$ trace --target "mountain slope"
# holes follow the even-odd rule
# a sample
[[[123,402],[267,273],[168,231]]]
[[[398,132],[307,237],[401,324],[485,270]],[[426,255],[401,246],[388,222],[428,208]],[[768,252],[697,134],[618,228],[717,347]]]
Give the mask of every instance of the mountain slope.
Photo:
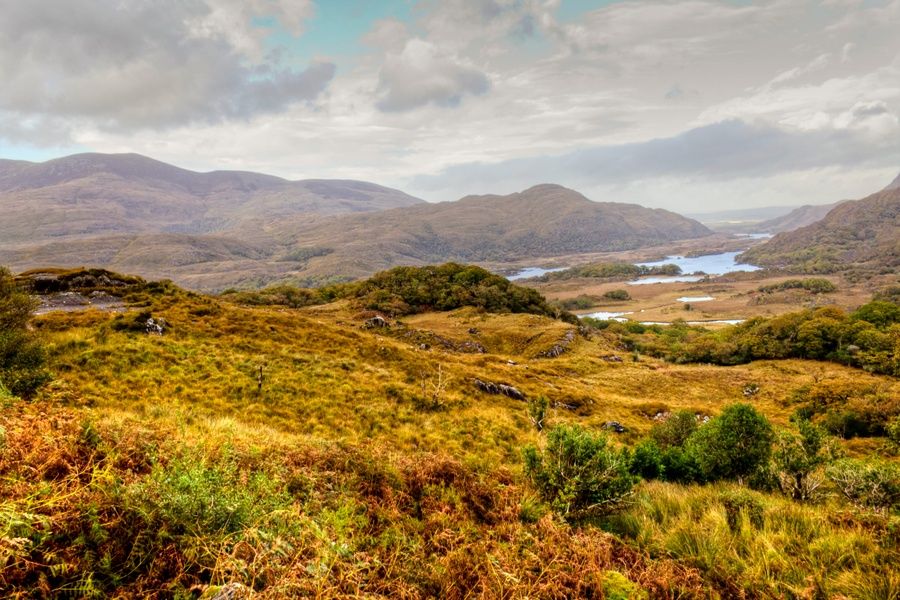
[[[793,210],[788,214],[773,218],[759,223],[754,226],[755,231],[762,233],[778,233],[795,230],[810,225],[823,218],[833,209],[842,202],[823,205],[804,205]]]
[[[173,232],[203,234],[237,230],[260,221],[272,221],[288,216],[328,215],[409,206],[423,202],[399,191],[364,182],[319,180],[291,181],[268,175],[235,171],[193,172],[135,154],[80,154],[40,163],[4,160],[0,165],[0,202],[5,216],[0,226],[0,240],[6,243],[37,243],[53,239],[86,237],[102,234],[155,233]]]
[[[900,189],[900,175],[898,175],[893,181],[893,182],[886,187],[885,190],[889,190]]]
[[[861,200],[842,203],[827,214],[822,220],[803,228],[779,234],[770,240],[745,252],[739,257],[742,261],[762,266],[782,268],[800,272],[820,273],[846,271],[868,276],[900,269],[900,187],[882,191]]]
[[[458,201],[341,217],[310,227],[297,229],[291,240],[296,248],[329,249],[328,254],[311,259],[303,274],[315,276],[338,272],[363,275],[397,264],[422,264],[447,261],[507,261],[530,257],[545,257],[581,253],[623,250],[709,235],[710,231],[699,223],[668,211],[630,204],[592,202],[577,192],[557,185],[544,184],[506,196],[469,196]]]

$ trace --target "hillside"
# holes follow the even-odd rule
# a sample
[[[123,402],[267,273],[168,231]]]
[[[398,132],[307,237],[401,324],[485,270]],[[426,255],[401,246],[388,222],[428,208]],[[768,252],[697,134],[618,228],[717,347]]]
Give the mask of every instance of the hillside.
[[[235,172],[195,173],[135,155],[81,155],[39,164],[8,161],[0,165],[0,200],[8,217],[0,223],[0,262],[20,271],[45,266],[96,266],[131,272],[151,278],[168,278],[193,289],[220,291],[229,287],[255,287],[278,281],[295,281],[309,286],[367,276],[392,266],[454,261],[505,261],[573,253],[630,249],[707,235],[711,232],[698,223],[675,214],[624,203],[597,203],[561,186],[546,185],[508,196],[472,196],[453,203],[428,204],[397,191],[361,182],[313,180],[290,182],[265,175]]]
[[[575,191],[561,186],[545,184],[506,196],[488,195],[466,197],[458,201],[423,205],[366,215],[351,215],[299,229],[288,237],[298,249],[328,249],[328,254],[311,260],[299,276],[313,276],[336,272],[364,275],[397,264],[416,265],[447,261],[477,262],[518,260],[531,257],[547,257],[580,253],[625,250],[711,235],[710,231],[699,223],[668,211],[624,203],[594,202]]]
[[[792,231],[812,224],[822,219],[833,209],[842,202],[823,205],[805,205],[797,208],[785,215],[779,216],[756,224],[753,228],[755,232],[762,233],[778,233]]]
[[[900,189],[900,175],[898,175],[893,181],[893,182],[886,187],[885,190],[889,190]]]
[[[770,240],[749,250],[740,256],[740,260],[761,266],[787,269],[791,271],[813,273],[850,272],[861,275],[896,272],[900,265],[900,188],[893,188],[874,194],[864,199],[840,204],[819,221],[811,225],[792,231],[778,234]]]
[[[0,226],[0,237],[4,244],[48,242],[105,235],[164,233],[204,234],[241,231],[258,223],[272,221],[289,216],[330,215],[348,212],[380,210],[417,204],[423,202],[396,190],[360,181],[326,180],[290,181],[267,175],[236,171],[192,172],[136,154],[78,154],[41,163],[0,161],[0,202],[5,216]]]
[[[666,441],[666,472],[650,472],[647,450],[686,418],[701,433],[700,418],[719,424],[728,407],[747,398],[786,434],[774,447],[794,451],[799,443],[790,415],[815,406],[815,420],[837,428],[848,422],[882,423],[898,414],[898,380],[819,360],[767,360],[721,368],[704,355],[698,364],[676,364],[636,350],[653,344],[710,348],[705,331],[681,328],[677,338],[651,327],[642,334],[619,325],[584,330],[547,316],[488,312],[471,308],[416,314],[373,327],[363,306],[344,300],[297,310],[280,305],[250,307],[112,273],[34,273],[41,290],[116,293],[131,308],[125,312],[55,312],[32,320],[53,377],[26,402],[2,392],[0,475],[4,559],[0,587],[11,597],[249,597],[254,597],[491,598],[773,598],[814,587],[820,597],[875,598],[897,577],[896,506],[866,505],[867,496],[840,496],[833,480],[851,469],[868,468],[865,486],[878,481],[877,449],[888,442],[881,430],[826,441],[861,459],[850,463],[814,462],[811,473],[828,490],[814,502],[792,498],[788,487],[751,488],[732,479],[690,479],[690,451]],[[571,467],[576,469],[597,442],[605,445],[592,460],[625,459],[638,476],[618,473],[631,489],[626,500],[585,521],[566,513],[529,477],[528,448],[544,448],[566,431],[585,432]],[[802,324],[773,323],[772,331],[786,336]],[[891,332],[886,323],[869,332],[873,344]],[[547,401],[539,430],[533,417],[542,397]],[[454,282],[473,291],[480,286],[466,275]],[[164,324],[161,334],[146,328],[150,317]]]

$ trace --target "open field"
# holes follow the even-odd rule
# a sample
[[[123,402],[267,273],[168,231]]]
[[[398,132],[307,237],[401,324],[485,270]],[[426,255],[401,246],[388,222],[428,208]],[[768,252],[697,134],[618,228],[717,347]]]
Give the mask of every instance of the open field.
[[[713,417],[757,386],[751,402],[779,428],[789,428],[798,390],[815,385],[900,397],[898,380],[830,363],[799,360],[762,361],[735,367],[672,364],[626,350],[619,335],[606,331],[580,332],[572,325],[532,314],[489,314],[470,308],[402,317],[384,328],[364,326],[371,313],[347,300],[301,309],[241,306],[163,285],[133,297],[128,312],[52,312],[35,318],[34,325],[46,344],[54,378],[29,402],[6,398],[0,417],[6,441],[0,460],[0,523],[4,529],[0,586],[15,596],[211,597],[223,584],[238,584],[262,597],[354,597],[875,598],[898,587],[892,516],[853,510],[834,495],[815,505],[800,505],[782,496],[754,492],[765,518],[762,529],[748,522],[737,530],[726,524],[728,498],[745,493],[733,483],[708,486],[642,483],[625,512],[601,522],[569,524],[550,513],[523,476],[522,448],[544,442],[530,420],[525,401],[479,391],[474,380],[512,385],[528,398],[549,398],[548,428],[574,422],[597,431],[610,420],[626,428],[612,437],[616,447],[631,447],[651,430],[659,414],[683,409]],[[885,438],[858,438],[841,442],[848,456],[864,457],[883,452]],[[143,324],[149,314],[167,324],[163,335],[147,335]]]

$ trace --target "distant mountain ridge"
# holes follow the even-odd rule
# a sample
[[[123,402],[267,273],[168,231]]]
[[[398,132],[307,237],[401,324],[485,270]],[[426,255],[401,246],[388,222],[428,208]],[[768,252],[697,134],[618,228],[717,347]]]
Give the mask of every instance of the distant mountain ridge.
[[[365,182],[341,180],[312,180],[290,181],[270,175],[238,171],[194,172],[136,154],[89,154],[74,155],[41,163],[0,161],[0,201],[5,217],[0,225],[0,238],[5,242],[38,242],[44,240],[109,234],[179,232],[203,234],[225,232],[248,223],[299,215],[318,216],[410,206],[424,202],[397,190]]]
[[[812,224],[822,219],[833,209],[840,204],[847,201],[842,201],[824,205],[806,205],[796,208],[787,214],[764,221],[755,225],[754,229],[760,233],[778,233],[795,230]]]
[[[742,261],[766,267],[782,268],[797,272],[816,273],[851,272],[865,277],[894,273],[900,268],[900,187],[889,188],[860,200],[840,203],[822,219],[808,226],[779,234],[764,243],[750,249],[739,257]]]
[[[509,196],[470,196],[455,202],[428,204],[401,191],[361,181],[316,179],[292,181],[257,173],[237,171],[194,172],[135,154],[81,154],[40,163],[0,160],[0,263],[20,270],[50,266],[97,266],[126,271],[152,278],[169,278],[194,289],[217,290],[232,286],[256,286],[287,279],[308,285],[363,277],[397,264],[418,265],[448,261],[498,262],[581,253],[631,249],[712,234],[704,225],[671,212],[622,203],[594,202],[572,190],[546,183]]]
[[[361,275],[397,264],[418,265],[449,260],[470,262],[507,261],[581,253],[625,250],[672,241],[712,235],[712,231],[696,221],[662,209],[651,209],[633,204],[592,201],[576,191],[555,184],[541,184],[518,193],[503,196],[493,195],[467,196],[457,201],[423,205],[368,214],[350,215],[296,230],[291,239],[299,248],[328,249],[328,253],[311,260],[303,273],[318,275],[337,270]]]
[[[885,190],[889,190],[900,189],[900,175],[898,175],[885,189]]]

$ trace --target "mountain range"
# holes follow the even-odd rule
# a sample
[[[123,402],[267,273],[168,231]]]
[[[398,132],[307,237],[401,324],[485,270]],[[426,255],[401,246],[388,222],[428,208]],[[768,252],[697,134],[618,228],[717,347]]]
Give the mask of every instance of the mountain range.
[[[630,249],[708,235],[712,232],[698,222],[667,211],[623,203],[595,202],[570,189],[544,184],[510,196],[471,196],[455,202],[431,204],[394,189],[359,181],[331,180],[290,181],[269,175],[237,171],[193,172],[139,155],[80,154],[40,163],[0,160],[0,203],[5,217],[0,225],[0,262],[18,270],[46,266],[100,266],[156,278],[167,277],[194,289],[216,290],[231,286],[256,286],[285,279],[307,285],[362,277],[396,264],[416,265],[451,260],[482,262]]]
[[[821,219],[807,226],[779,234],[766,242],[747,251],[739,257],[744,262],[767,267],[782,268],[797,272],[816,273],[844,272],[866,277],[896,273],[900,266],[900,185],[894,185],[860,200],[840,203]]]

